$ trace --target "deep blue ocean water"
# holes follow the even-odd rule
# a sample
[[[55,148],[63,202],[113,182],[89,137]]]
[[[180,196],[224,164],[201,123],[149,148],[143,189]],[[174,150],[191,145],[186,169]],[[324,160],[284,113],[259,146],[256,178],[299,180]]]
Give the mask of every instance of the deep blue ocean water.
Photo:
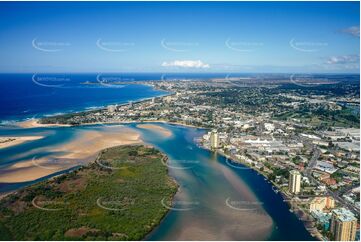
[[[167,94],[167,92],[157,90],[153,90],[150,86],[136,85],[122,85],[108,84],[118,80],[120,81],[133,80],[122,76],[113,75],[110,83],[104,76],[98,77],[99,81],[97,79],[97,74],[73,74],[69,75],[59,74],[0,74],[0,121],[19,120],[37,117],[59,113],[71,112],[100,107],[111,104],[119,104]],[[95,83],[91,85],[81,84],[86,82]]]
[[[111,104],[120,104],[168,94],[168,92],[153,89],[149,86],[131,84],[119,85],[115,83],[119,82],[127,83],[133,81],[166,80],[173,80],[185,78],[199,78],[224,77],[224,74],[166,74],[162,73],[136,74],[129,73],[125,74],[99,74],[95,73],[87,74],[0,74],[0,120],[3,122],[33,118],[38,118],[47,115],[80,111],[102,107]],[[84,83],[94,83],[90,85]]]

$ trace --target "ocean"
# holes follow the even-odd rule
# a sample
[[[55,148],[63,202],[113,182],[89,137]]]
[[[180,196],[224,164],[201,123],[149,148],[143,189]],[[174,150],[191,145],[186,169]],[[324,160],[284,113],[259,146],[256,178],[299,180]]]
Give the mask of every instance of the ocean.
[[[59,74],[0,74],[0,88],[1,92],[0,99],[0,121],[6,122],[31,118],[38,118],[47,115],[59,114],[98,108],[111,104],[119,104],[167,94],[167,92],[157,90],[153,90],[150,86],[138,85],[117,85],[106,82],[104,76],[100,77],[96,74],[73,74],[69,75]],[[119,77],[119,81],[133,80],[126,77]]]
[[[126,125],[140,132],[144,141],[155,146],[166,154],[170,159],[172,165],[169,169],[170,174],[180,186],[180,191],[174,199],[175,209],[171,209],[158,227],[146,239],[153,240],[175,240],[180,239],[189,240],[194,239],[207,240],[313,240],[299,219],[292,213],[280,194],[275,192],[271,184],[256,172],[241,165],[233,164],[222,156],[200,148],[195,144],[194,139],[204,134],[205,130],[168,124],[157,124],[171,131],[173,135],[169,138],[164,138],[149,130],[139,129],[134,123]],[[0,150],[0,170],[9,166],[25,160],[30,160],[34,157],[48,157],[53,155],[52,147],[64,144],[76,138],[83,129],[92,130],[107,129],[107,126],[97,125],[74,127],[19,128],[6,124],[13,121],[40,117],[57,113],[80,111],[112,104],[124,103],[167,94],[167,92],[152,89],[150,86],[138,85],[127,85],[126,81],[143,80],[156,80],[170,78],[184,78],[184,76],[166,76],[162,74],[114,75],[109,74],[101,77],[96,74],[45,75],[21,74],[0,74],[0,118],[3,125],[0,126],[0,136],[7,136],[40,135],[43,139],[28,142]],[[58,172],[31,182],[15,183],[0,183],[0,193],[12,191],[62,173]],[[256,226],[271,225],[270,229],[263,228],[264,233],[243,231],[248,226],[250,221],[256,222]],[[122,85],[111,83],[108,79],[114,82],[121,81]],[[218,77],[210,74],[199,77]],[[257,217],[261,218],[258,222],[253,219]],[[198,78],[194,74],[191,78]],[[263,218],[266,222],[262,223]]]

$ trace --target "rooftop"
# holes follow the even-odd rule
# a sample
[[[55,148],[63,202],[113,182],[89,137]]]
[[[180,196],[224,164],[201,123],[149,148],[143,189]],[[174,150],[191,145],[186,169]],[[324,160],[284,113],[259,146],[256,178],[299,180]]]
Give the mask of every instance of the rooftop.
[[[296,170],[292,170],[291,172],[290,170],[290,174],[295,175],[300,175],[300,172]]]
[[[338,218],[340,220],[343,222],[349,222],[355,220],[356,220],[356,219],[353,213],[347,209],[345,208],[337,208],[339,209],[335,209],[332,211]]]

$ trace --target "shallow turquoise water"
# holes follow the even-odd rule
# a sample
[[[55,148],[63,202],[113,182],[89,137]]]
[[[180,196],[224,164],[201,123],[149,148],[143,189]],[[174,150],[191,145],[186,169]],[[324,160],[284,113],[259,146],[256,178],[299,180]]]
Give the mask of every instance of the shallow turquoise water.
[[[129,124],[128,126],[137,130],[142,134],[142,138],[145,142],[153,145],[169,156],[169,173],[177,182],[180,186],[180,190],[175,197],[173,206],[161,223],[146,239],[151,240],[177,240],[181,239],[188,240],[197,239],[202,240],[261,240],[265,239],[274,240],[309,240],[313,239],[295,215],[290,212],[287,204],[283,202],[281,195],[274,193],[270,184],[254,171],[243,166],[232,163],[221,156],[198,147],[193,140],[203,134],[205,130],[166,124],[158,124],[172,131],[173,135],[169,137],[165,137],[156,132],[135,127],[138,124]],[[26,134],[47,136],[44,139],[30,142],[7,149],[3,149],[0,153],[0,170],[4,167],[24,159],[28,159],[34,156],[38,157],[52,155],[51,146],[69,141],[83,130],[95,130],[108,129],[103,126],[85,126],[83,127],[47,128],[21,129],[4,127],[0,129],[0,135],[22,135]],[[256,218],[267,220],[270,227],[262,233],[255,233],[252,227],[249,231],[243,229]],[[7,191],[31,184],[31,181],[26,183],[0,184],[0,192]]]

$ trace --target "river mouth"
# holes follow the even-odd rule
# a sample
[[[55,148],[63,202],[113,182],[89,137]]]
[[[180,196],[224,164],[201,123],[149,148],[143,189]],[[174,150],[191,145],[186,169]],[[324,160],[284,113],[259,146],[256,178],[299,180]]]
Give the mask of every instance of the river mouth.
[[[172,136],[164,135],[153,130],[137,128],[137,123],[124,125],[127,129],[131,129],[141,134],[141,140],[156,147],[169,157],[169,162],[163,164],[168,166],[169,173],[179,185],[179,190],[172,201],[162,200],[158,202],[170,210],[161,222],[145,239],[150,240],[300,240],[308,240],[313,239],[304,228],[303,224],[297,219],[295,215],[289,212],[288,207],[282,200],[281,196],[272,190],[272,186],[253,170],[249,169],[237,169],[237,165],[229,163],[224,157],[196,146],[194,139],[203,135],[206,130],[161,123],[155,124],[171,132]],[[35,146],[43,145],[44,147],[56,144],[62,140],[67,143],[70,137],[74,138],[79,131],[88,130],[108,129],[108,127],[94,125],[86,127],[37,128],[33,131],[40,132],[53,131],[51,137],[44,143],[35,142]],[[21,148],[25,151],[31,147],[31,143],[17,147],[14,152],[21,152]],[[17,188],[28,184],[2,184],[1,189],[11,186]],[[11,132],[30,132],[19,129]]]

